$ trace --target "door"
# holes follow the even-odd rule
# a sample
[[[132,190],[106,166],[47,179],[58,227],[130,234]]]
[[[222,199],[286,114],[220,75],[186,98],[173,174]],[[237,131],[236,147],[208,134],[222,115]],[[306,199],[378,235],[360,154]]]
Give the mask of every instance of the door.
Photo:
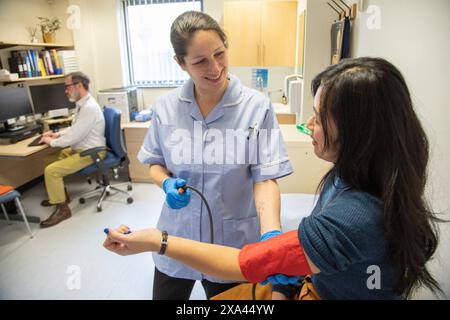
[[[255,66],[261,63],[261,1],[253,0],[255,1],[224,1],[224,28],[229,41],[229,64],[232,66]]]
[[[262,14],[262,37],[263,41],[262,50],[262,63],[266,66],[281,66],[290,67],[295,65],[296,38],[297,22],[297,1],[269,1],[263,1]]]

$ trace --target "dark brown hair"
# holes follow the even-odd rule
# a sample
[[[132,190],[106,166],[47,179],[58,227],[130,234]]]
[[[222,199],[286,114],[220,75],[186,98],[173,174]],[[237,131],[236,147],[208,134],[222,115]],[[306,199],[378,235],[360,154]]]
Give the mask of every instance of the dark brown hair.
[[[319,188],[323,187],[325,180],[331,177],[338,176],[355,189],[374,195],[382,200],[384,229],[388,255],[395,271],[394,292],[410,298],[412,291],[420,285],[424,285],[434,292],[442,292],[437,282],[428,271],[426,264],[432,257],[438,244],[438,236],[435,222],[440,221],[430,209],[424,197],[424,191],[427,179],[427,168],[429,153],[428,139],[414,110],[408,87],[402,75],[397,68],[387,61],[379,58],[357,58],[344,60],[338,64],[328,68],[317,76],[312,83],[313,95],[322,86],[319,115],[323,126],[325,141],[325,149],[330,147],[329,123],[333,121],[337,129],[336,145],[338,149],[337,158],[334,166],[323,179]]]
[[[71,77],[72,84],[73,83],[82,83],[84,89],[88,91],[89,89],[90,80],[88,76],[83,73],[79,71],[75,72],[73,72],[65,75],[66,79],[67,77]]]
[[[200,30],[209,31],[215,31],[219,36],[226,48],[228,48],[227,36],[217,22],[210,16],[204,13],[196,11],[189,11],[182,14],[175,19],[171,27],[170,40],[175,53],[176,57],[180,63],[185,63],[184,58],[187,54],[187,47],[189,46],[191,39],[195,32]]]

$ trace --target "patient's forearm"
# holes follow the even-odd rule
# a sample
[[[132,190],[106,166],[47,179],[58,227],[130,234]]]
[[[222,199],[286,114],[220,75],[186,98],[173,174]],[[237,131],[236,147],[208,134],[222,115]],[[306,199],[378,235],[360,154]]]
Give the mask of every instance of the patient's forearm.
[[[175,259],[201,272],[224,280],[245,281],[245,279],[241,271],[239,263],[239,256],[240,250],[235,248],[227,247],[219,245],[215,245],[176,237],[169,235],[168,244],[165,255]]]

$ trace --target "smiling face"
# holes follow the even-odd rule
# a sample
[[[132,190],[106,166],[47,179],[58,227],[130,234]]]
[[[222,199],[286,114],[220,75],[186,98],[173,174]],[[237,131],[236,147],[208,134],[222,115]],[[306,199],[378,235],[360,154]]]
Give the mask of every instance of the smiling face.
[[[188,73],[192,79],[195,85],[195,89],[197,93],[216,93],[220,94],[224,92],[228,83],[227,74],[228,76],[228,61],[227,50],[224,43],[215,31],[207,31],[201,30],[194,33],[187,49],[187,53],[182,63],[177,61],[184,71]]]
[[[322,86],[317,91],[314,100],[314,115],[308,119],[307,126],[312,132],[311,138],[313,139],[312,143],[314,147],[314,151],[317,156],[325,161],[334,162],[337,160],[337,147],[336,143],[337,133],[336,127],[333,119],[329,117],[328,127],[329,143],[328,148],[325,148],[325,136],[320,115],[320,99],[322,92]]]

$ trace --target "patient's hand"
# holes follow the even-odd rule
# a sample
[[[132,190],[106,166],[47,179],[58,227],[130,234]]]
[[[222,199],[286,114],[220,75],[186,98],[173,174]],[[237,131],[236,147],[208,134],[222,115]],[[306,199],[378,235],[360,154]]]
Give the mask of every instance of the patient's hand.
[[[106,249],[123,256],[136,254],[144,252],[155,251],[159,251],[161,239],[161,232],[154,228],[145,229],[131,232],[127,226],[123,225],[116,229],[105,229],[105,232],[108,231],[108,235],[103,244]]]

